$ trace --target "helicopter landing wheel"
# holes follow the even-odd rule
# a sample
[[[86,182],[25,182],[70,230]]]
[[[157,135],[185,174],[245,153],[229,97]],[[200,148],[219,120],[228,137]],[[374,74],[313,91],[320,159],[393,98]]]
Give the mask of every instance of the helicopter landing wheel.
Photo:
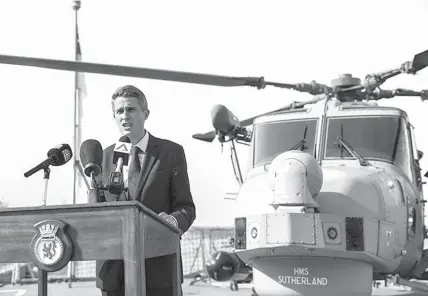
[[[230,287],[231,291],[238,291],[239,289],[238,285],[236,281],[231,281],[230,283]]]

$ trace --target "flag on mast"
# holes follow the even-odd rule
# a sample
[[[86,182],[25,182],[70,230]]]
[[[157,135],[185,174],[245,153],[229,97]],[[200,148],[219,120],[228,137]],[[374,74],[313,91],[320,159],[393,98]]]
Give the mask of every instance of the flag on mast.
[[[78,72],[77,77],[77,81],[76,85],[77,89],[79,92],[79,99],[82,99],[86,97],[87,93],[85,76],[84,73]],[[78,24],[76,24],[76,60],[78,61],[82,61],[82,54],[79,35]]]
[[[75,78],[75,93],[76,97],[75,103],[77,104],[76,109],[77,115],[76,113],[77,118],[75,136],[75,160],[76,169],[75,176],[77,183],[75,190],[75,195],[74,202],[76,202],[77,196],[86,191],[82,192],[84,183],[86,183],[86,189],[90,188],[89,187],[89,183],[84,174],[82,165],[80,161],[80,154],[79,152],[82,140],[82,131],[83,107],[83,101],[87,94],[86,81],[84,73],[78,72]],[[76,51],[76,61],[82,61],[82,52],[80,42],[78,26],[76,21],[76,43],[75,47]]]

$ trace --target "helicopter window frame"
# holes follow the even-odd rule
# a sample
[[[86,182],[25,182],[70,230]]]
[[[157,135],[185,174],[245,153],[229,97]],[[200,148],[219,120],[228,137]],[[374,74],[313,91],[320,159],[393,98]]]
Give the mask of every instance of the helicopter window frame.
[[[313,151],[312,156],[317,154],[316,148],[317,150],[317,143],[319,134],[320,118],[318,117],[307,117],[303,118],[284,119],[266,122],[262,122],[254,125],[253,128],[251,146],[251,166],[253,169],[262,166],[268,166],[277,155],[272,158],[272,160],[258,163],[256,165],[256,144],[258,132],[258,127],[264,125],[269,125],[281,123],[291,123],[300,122],[315,123],[314,129],[315,131],[314,136]],[[282,153],[287,151],[283,151]]]
[[[418,190],[422,191],[423,187],[422,177],[420,164],[419,162],[416,142],[414,129],[415,129],[413,125],[408,121],[406,121],[406,128],[409,145],[411,145],[410,153],[411,161],[412,159],[411,166],[412,178],[412,182],[417,186]]]
[[[409,197],[407,197],[407,218],[406,222],[407,228],[407,240],[411,240],[415,239],[416,235],[416,232],[417,220],[419,220],[414,200]]]
[[[327,152],[327,148],[329,144],[328,142],[328,138],[330,126],[331,121],[335,120],[346,119],[356,119],[377,118],[381,117],[392,118],[396,118],[402,121],[403,117],[395,115],[362,115],[354,116],[350,114],[348,115],[329,117],[327,117],[326,124],[325,133],[322,156],[322,160],[355,160],[355,157],[351,156],[336,157],[326,156]],[[380,161],[392,164],[394,164],[394,160],[390,160],[383,158],[370,157],[364,156],[365,159],[369,160]],[[395,157],[396,148],[393,152]],[[344,140],[346,141],[346,137]],[[401,125],[401,123],[398,124]]]
[[[396,181],[398,185],[401,196],[400,201],[401,205],[406,206],[407,204],[407,200],[403,185],[402,184],[400,180],[396,179]]]
[[[398,135],[402,134],[403,140],[407,141],[405,142],[406,146],[411,149],[406,150],[412,150],[411,144],[411,140],[409,137],[409,131],[407,126],[408,122],[406,118],[402,116],[398,115],[388,114],[362,115],[354,116],[351,114],[346,115],[330,117],[326,118],[323,148],[322,155],[322,160],[328,161],[331,160],[355,160],[355,158],[351,156],[335,157],[327,157],[328,137],[329,133],[330,125],[333,120],[350,119],[364,119],[369,118],[374,119],[382,117],[383,118],[395,118],[399,120],[398,128],[400,129]],[[365,159],[369,160],[382,162],[394,165],[400,168],[410,180],[414,181],[414,172],[412,160],[413,156],[413,152],[407,151],[405,157],[407,160],[401,165],[397,163],[396,158],[396,148],[394,148],[392,156],[395,157],[391,160],[383,158],[363,156]]]

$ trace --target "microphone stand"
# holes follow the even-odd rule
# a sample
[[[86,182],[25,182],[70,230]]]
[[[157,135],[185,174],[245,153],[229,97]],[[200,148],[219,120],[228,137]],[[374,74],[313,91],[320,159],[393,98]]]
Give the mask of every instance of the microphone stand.
[[[88,202],[88,203],[92,203],[105,202],[106,200],[104,192],[108,190],[109,186],[107,185],[99,184],[98,183],[95,177],[99,175],[94,172],[96,171],[91,171],[90,173],[91,185],[87,192]]]
[[[50,169],[49,167],[45,167],[43,170],[44,170],[44,175],[45,185],[43,195],[43,206],[46,206],[47,200],[47,196],[48,184],[50,176]]]
[[[39,268],[38,269],[38,289],[42,294],[43,295],[47,295],[47,286],[48,272]],[[43,202],[42,206],[46,206],[47,202],[47,198],[48,184],[50,176],[50,170],[49,166],[45,166],[43,169],[44,172],[43,177],[45,183],[43,195]]]
[[[100,202],[100,199],[101,195],[100,188],[102,191],[102,186],[99,186],[95,178],[95,173],[93,170],[90,174],[91,184],[91,188],[88,189],[88,202],[91,203],[95,203]]]
[[[119,171],[115,171],[110,174],[107,185],[107,189],[111,194],[115,196],[115,201],[119,201],[123,193],[124,195],[125,200],[129,200],[126,194],[127,190],[124,185],[122,170]]]

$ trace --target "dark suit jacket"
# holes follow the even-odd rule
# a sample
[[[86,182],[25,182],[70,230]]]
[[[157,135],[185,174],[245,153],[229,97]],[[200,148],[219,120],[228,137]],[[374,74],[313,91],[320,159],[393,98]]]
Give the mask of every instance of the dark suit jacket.
[[[190,189],[185,153],[182,146],[171,141],[157,138],[149,133],[149,141],[137,188],[137,196],[142,204],[157,213],[165,212],[175,217],[178,223],[178,227],[184,232],[188,230],[196,217],[194,205]],[[146,288],[163,288],[172,286],[173,266],[174,257],[169,255],[146,260]],[[96,268],[96,287],[108,291],[119,289],[123,278],[123,260],[108,260],[106,261],[97,261]],[[103,171],[102,176],[103,185],[107,183],[110,174],[115,168],[113,161],[113,154],[114,144],[104,150],[102,166]],[[115,197],[105,190],[105,198],[107,202],[115,201]]]

